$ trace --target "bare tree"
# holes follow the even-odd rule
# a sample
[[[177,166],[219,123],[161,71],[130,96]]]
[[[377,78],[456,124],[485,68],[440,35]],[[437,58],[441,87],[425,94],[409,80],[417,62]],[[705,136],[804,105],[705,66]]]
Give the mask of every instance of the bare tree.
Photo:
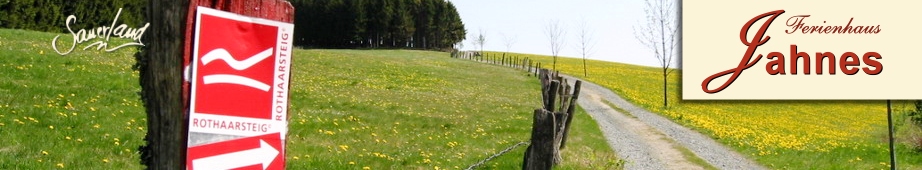
[[[556,70],[556,63],[558,55],[565,43],[563,36],[565,35],[565,31],[560,27],[559,21],[550,21],[547,26],[545,32],[550,42],[551,51],[553,58],[553,67],[552,65],[553,70]]]
[[[577,48],[581,55],[583,60],[584,76],[588,77],[588,72],[586,60],[587,56],[592,54],[595,43],[592,37],[592,32],[588,28],[586,21],[583,21],[579,26],[580,31],[578,37],[579,43],[578,41]]]
[[[482,56],[483,54],[483,46],[485,45],[486,39],[485,32],[481,29],[479,32],[479,34],[474,40],[479,47],[480,47],[480,52]]]
[[[510,52],[511,48],[514,44],[516,41],[516,37],[514,36],[511,37],[504,34],[503,33],[504,44],[506,48],[506,51],[507,53]]]
[[[668,80],[668,74],[672,72],[669,68],[673,62],[673,58],[676,54],[675,50],[678,43],[677,36],[679,28],[679,22],[677,22],[675,0],[645,0],[645,6],[644,10],[646,14],[645,23],[641,23],[639,29],[636,25],[634,28],[635,37],[644,45],[654,52],[654,56],[658,61],[662,69],[663,81],[663,107],[668,108],[667,88]]]

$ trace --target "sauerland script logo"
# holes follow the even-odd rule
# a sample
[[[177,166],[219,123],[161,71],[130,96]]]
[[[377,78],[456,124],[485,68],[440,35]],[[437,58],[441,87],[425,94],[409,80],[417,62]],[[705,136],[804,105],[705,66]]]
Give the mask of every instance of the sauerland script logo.
[[[922,77],[922,70],[914,71],[922,61],[915,51],[920,47],[905,41],[922,37],[915,29],[920,25],[904,20],[914,16],[900,9],[911,11],[905,4],[873,5],[881,8],[868,7],[863,5],[837,7],[818,11],[809,4],[789,3],[785,1],[758,2],[759,4],[738,4],[758,8],[734,9],[722,14],[713,14],[718,6],[732,6],[741,2],[723,1],[718,3],[706,2],[683,3],[682,39],[683,99],[820,99],[825,100],[848,99],[922,99],[922,81],[911,81]],[[835,1],[811,2],[819,4]],[[792,7],[786,4],[799,4]]]
[[[116,25],[122,12],[122,8],[119,8],[110,25],[91,28],[89,30],[83,29],[76,30],[70,26],[77,22],[78,18],[74,15],[69,15],[65,21],[65,25],[72,38],[69,47],[66,45],[59,49],[58,44],[67,44],[65,39],[56,35],[51,44],[53,49],[60,55],[66,55],[72,52],[79,44],[95,40],[95,41],[81,49],[86,50],[92,47],[96,47],[96,50],[104,50],[107,52],[111,52],[124,47],[133,46],[145,46],[141,39],[146,30],[150,25],[149,23],[145,23],[142,27],[136,28],[130,27],[125,24]],[[133,41],[121,44],[114,44],[110,48],[110,38],[119,38],[132,40]]]

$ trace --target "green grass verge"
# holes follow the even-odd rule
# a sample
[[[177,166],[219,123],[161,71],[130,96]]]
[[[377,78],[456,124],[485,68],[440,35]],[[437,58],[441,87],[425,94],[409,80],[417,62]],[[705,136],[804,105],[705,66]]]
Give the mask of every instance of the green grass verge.
[[[83,50],[77,49],[69,55],[63,56],[56,54],[50,44],[56,34],[28,31],[0,29],[0,94],[0,157],[0,169],[140,169],[138,146],[144,144],[143,137],[146,132],[146,123],[139,96],[138,73],[131,68],[135,62],[133,57],[134,49],[125,48],[110,53],[93,49]]]
[[[570,135],[565,147],[561,152],[561,157],[565,160],[555,168],[559,169],[597,169],[601,170],[620,169],[624,168],[625,161],[618,158],[607,142],[595,120],[580,107],[577,107],[571,127]],[[508,164],[503,162],[521,162],[527,146],[523,146],[497,158],[493,161],[487,163],[478,169],[521,169],[521,165]]]

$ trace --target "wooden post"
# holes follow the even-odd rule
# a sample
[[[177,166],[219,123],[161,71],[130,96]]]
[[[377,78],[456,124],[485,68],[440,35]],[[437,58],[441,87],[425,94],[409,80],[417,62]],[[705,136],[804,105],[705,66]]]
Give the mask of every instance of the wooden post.
[[[565,148],[566,142],[579,94],[582,82],[577,80],[573,87],[565,82],[568,81],[559,75],[560,72],[536,67],[536,72],[541,83],[542,103],[543,109],[536,109],[531,139],[531,144],[526,151],[523,163],[523,169],[547,169],[552,167],[562,161],[561,149]],[[519,61],[514,57],[509,57],[507,61],[514,62]],[[522,64],[526,61],[531,62],[527,59],[522,59]],[[570,88],[574,89],[571,95]]]
[[[185,122],[187,116],[184,112],[182,77],[182,69],[184,49],[184,41],[186,37],[184,30],[187,22],[186,17],[189,7],[189,1],[185,0],[175,1],[169,0],[149,0],[146,13],[146,19],[151,23],[146,36],[143,36],[143,41],[148,43],[135,55],[139,69],[139,83],[141,87],[141,99],[144,104],[147,120],[147,133],[144,140],[147,144],[139,148],[141,163],[149,169],[157,170],[162,169],[185,169],[186,131]]]
[[[191,56],[191,39],[195,6],[206,6],[245,15],[272,19],[289,22],[293,19],[290,11],[276,11],[264,7],[283,4],[290,6],[286,1],[279,0],[273,1],[235,1],[232,5],[230,1],[210,0],[149,0],[146,13],[146,19],[150,24],[147,34],[142,41],[148,43],[135,55],[139,70],[139,83],[141,87],[141,99],[144,104],[147,120],[147,133],[144,140],[147,144],[139,148],[141,163],[149,169],[157,170],[162,169],[185,169],[187,142],[187,124],[188,84],[182,81],[183,66],[189,63]]]
[[[536,67],[535,68],[536,72],[536,76],[538,76],[537,72],[541,67],[541,63],[539,62],[540,63],[536,63]]]
[[[582,82],[578,79],[575,83],[573,88],[574,88],[572,96],[570,100],[569,106],[567,110],[566,109],[567,116],[563,129],[564,129],[563,133],[561,136],[561,141],[559,150],[560,149],[564,149],[568,135],[569,135],[570,125],[572,121],[575,110],[575,105],[578,100],[581,86]]]
[[[567,85],[566,81],[562,79],[559,77],[555,77],[551,80],[555,80],[559,82],[560,82],[560,86],[555,93],[559,94],[558,95],[558,100],[557,100],[559,105],[557,106],[560,108],[554,108],[554,111],[560,111],[563,109],[564,105],[563,105],[565,101],[562,99],[565,99],[566,95],[566,93],[562,92],[566,90]]]
[[[524,58],[521,64],[522,64],[521,66],[523,70],[527,70],[528,69],[528,65],[527,64],[530,60],[528,58]]]
[[[545,100],[545,110],[553,111],[556,105],[557,92],[560,87],[560,82],[555,80],[550,80],[550,87],[544,93],[548,94],[546,99]]]
[[[532,61],[530,59],[529,61],[529,67],[528,71],[533,73],[534,72],[533,69],[534,71],[534,66]]]
[[[534,113],[533,124],[531,136],[530,145],[527,149],[523,167],[524,170],[549,170],[553,167],[554,158],[553,151],[554,147],[555,123],[551,112],[543,109],[536,109]]]
[[[551,139],[553,144],[552,148],[550,148],[553,159],[553,165],[559,164],[563,160],[560,154],[560,150],[559,146],[561,145],[562,141],[561,137],[565,131],[562,129],[567,117],[567,114],[563,112],[552,112],[551,115],[554,120],[554,124],[550,127],[553,128],[553,135]]]
[[[516,63],[517,63],[516,66],[516,68],[523,69],[524,71],[524,66],[525,68],[524,63],[525,63],[524,58],[516,58],[518,59]]]
[[[514,56],[513,63],[513,68],[520,68],[520,65],[521,61],[520,61],[518,56]]]
[[[527,64],[527,66],[525,68],[526,72],[530,72],[529,73],[531,72],[532,62],[531,60],[527,60],[527,62],[522,64]]]
[[[518,68],[523,69],[525,69],[526,66],[525,65],[526,60],[527,60],[526,58],[522,58],[522,59],[517,62],[519,62],[518,67]]]

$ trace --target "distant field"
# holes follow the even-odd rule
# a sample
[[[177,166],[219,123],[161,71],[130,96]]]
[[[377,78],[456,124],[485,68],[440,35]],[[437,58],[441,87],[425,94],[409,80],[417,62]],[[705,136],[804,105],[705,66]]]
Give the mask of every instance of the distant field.
[[[588,60],[588,76],[583,75],[582,59],[565,57],[558,57],[557,69],[563,72],[607,87],[633,103],[709,135],[749,156],[771,168],[786,169],[875,169],[888,168],[889,160],[886,138],[887,133],[886,101],[682,101],[679,95],[681,70],[676,70],[670,74],[668,88],[669,96],[669,108],[663,108],[662,93],[662,70],[658,68],[594,60]],[[898,167],[914,169],[922,168],[922,154],[909,151],[906,147],[899,146]],[[522,57],[528,57],[542,63],[542,67],[552,68],[552,57],[526,54],[506,54]],[[902,113],[910,105],[904,101],[895,101],[896,113]],[[902,125],[905,120],[905,115],[897,114],[895,122]],[[488,55],[502,55],[502,52],[489,52]],[[619,57],[651,57],[649,56],[615,56]]]
[[[533,110],[540,105],[540,87],[536,79],[521,71],[449,58],[447,53],[396,50],[299,50],[294,53],[298,65],[293,68],[295,73],[292,96],[293,113],[290,150],[290,169],[302,169],[308,167],[328,167],[334,169],[348,169],[368,166],[374,169],[406,169],[463,168],[516,143],[528,140]],[[569,154],[563,166],[581,169],[592,167],[609,170],[609,163],[616,160],[593,120],[584,113],[578,113],[579,127],[575,130],[581,133],[565,154]],[[486,166],[502,169],[515,169],[521,166],[524,146]]]
[[[286,160],[289,169],[463,169],[515,143],[528,140],[533,109],[540,105],[538,80],[520,71],[449,58],[447,53],[398,50],[294,50],[294,56],[290,114],[291,118]],[[139,96],[137,72],[132,70],[134,49],[124,49],[110,53],[92,50],[78,50],[66,56],[60,56],[51,49],[50,43],[56,34],[28,31],[0,29],[0,137],[0,169],[141,169],[137,147],[143,144],[146,122]],[[586,114],[578,112],[561,169],[616,169],[617,158],[608,146],[594,121]],[[485,168],[514,169],[521,165],[524,146],[486,164]]]

